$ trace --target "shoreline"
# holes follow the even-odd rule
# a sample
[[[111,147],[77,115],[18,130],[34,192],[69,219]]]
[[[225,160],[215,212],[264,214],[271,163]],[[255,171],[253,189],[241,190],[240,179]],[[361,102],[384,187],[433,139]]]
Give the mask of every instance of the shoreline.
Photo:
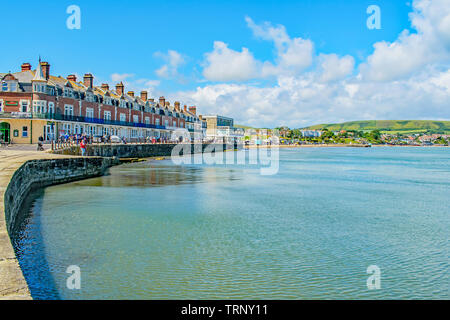
[[[0,155],[0,268],[0,300],[33,300],[32,296],[16,255],[13,243],[13,238],[14,231],[24,219],[22,209],[28,198],[34,191],[50,186],[89,178],[105,174],[108,168],[116,164],[112,158],[70,156],[66,155],[59,155],[46,152],[15,150],[1,150]]]
[[[29,161],[44,159],[54,159],[61,158],[61,156],[45,153],[34,152],[30,151],[3,150],[0,153],[0,243],[0,267],[2,271],[0,274],[0,300],[28,300],[32,299],[27,283],[24,277],[15,253],[9,231],[8,225],[6,219],[6,193],[14,178],[16,173],[23,165]]]
[[[271,148],[330,148],[328,147],[335,148],[339,148],[339,147],[343,148],[347,147],[352,148],[359,148],[382,147],[410,147],[423,148],[450,147],[445,145],[433,145],[429,146],[413,145],[372,145],[350,144],[323,144],[311,145],[306,145],[256,145],[244,146],[244,149],[248,149]]]

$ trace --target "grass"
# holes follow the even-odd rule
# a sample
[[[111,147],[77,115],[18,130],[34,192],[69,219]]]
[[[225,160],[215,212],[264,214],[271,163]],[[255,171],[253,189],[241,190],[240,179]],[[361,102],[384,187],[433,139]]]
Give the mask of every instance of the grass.
[[[380,130],[381,132],[395,134],[400,133],[404,134],[411,133],[423,133],[427,132],[438,133],[450,133],[450,121],[419,120],[369,120],[365,121],[355,121],[336,124],[321,124],[308,127],[303,129],[327,129],[331,131],[349,130],[364,131]]]

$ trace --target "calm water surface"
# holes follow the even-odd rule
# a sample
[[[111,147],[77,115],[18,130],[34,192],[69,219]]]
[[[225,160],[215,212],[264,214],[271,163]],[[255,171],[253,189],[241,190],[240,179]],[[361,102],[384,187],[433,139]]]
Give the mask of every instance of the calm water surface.
[[[35,299],[365,299],[396,299],[449,298],[449,270],[450,148],[305,148],[280,150],[280,172],[272,176],[262,176],[257,166],[239,166],[175,165],[169,160],[130,164],[112,168],[110,175],[74,183],[46,188],[35,200],[28,219],[14,241],[22,269]],[[81,290],[66,289],[66,267],[77,264],[81,269]],[[369,265],[377,265],[381,270],[381,290],[368,290],[366,269]]]

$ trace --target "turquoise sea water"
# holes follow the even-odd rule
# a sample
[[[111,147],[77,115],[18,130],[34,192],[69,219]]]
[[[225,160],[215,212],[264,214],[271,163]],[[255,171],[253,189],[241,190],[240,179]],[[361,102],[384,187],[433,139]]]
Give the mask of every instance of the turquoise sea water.
[[[28,219],[14,241],[22,268],[34,298],[39,299],[402,299],[449,299],[449,256],[448,247],[450,224],[450,148],[303,148],[280,150],[279,173],[271,176],[262,176],[257,166],[195,165],[175,165],[169,160],[128,164],[112,168],[109,176],[46,188],[35,200]],[[81,290],[70,290],[66,288],[67,268],[72,264],[81,268]],[[377,265],[381,271],[381,290],[367,290],[368,265]]]

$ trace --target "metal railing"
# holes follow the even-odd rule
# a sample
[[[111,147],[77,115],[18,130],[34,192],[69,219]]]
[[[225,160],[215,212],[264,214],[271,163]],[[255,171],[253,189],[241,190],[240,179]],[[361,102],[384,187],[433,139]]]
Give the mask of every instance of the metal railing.
[[[161,125],[131,122],[113,120],[93,118],[81,116],[68,115],[64,114],[56,113],[37,113],[15,112],[4,112],[0,114],[0,118],[5,118],[12,119],[16,118],[23,119],[43,119],[53,121],[62,121],[79,122],[93,124],[111,125],[120,126],[134,127],[138,128],[161,129],[166,129],[166,127]]]

